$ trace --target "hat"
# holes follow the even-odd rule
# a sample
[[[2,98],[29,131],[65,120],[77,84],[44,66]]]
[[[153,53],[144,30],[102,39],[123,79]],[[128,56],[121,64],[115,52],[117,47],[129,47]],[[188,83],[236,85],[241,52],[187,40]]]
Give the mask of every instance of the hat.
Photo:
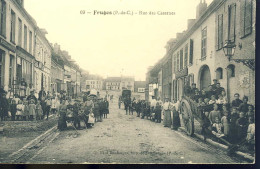
[[[239,93],[235,93],[234,96],[240,96]]]

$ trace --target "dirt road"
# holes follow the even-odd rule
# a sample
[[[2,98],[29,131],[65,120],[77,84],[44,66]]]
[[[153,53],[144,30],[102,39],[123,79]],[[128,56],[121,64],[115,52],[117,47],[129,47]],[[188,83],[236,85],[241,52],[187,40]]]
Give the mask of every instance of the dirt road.
[[[215,149],[180,132],[171,130],[170,128],[165,128],[162,124],[154,123],[149,120],[137,118],[136,114],[132,115],[125,115],[125,111],[123,109],[119,110],[116,102],[110,104],[110,113],[107,119],[95,124],[94,128],[85,130],[78,130],[78,136],[76,131],[71,128],[69,130],[61,132],[57,138],[26,163],[239,163],[244,161],[239,161],[228,156],[223,151]]]

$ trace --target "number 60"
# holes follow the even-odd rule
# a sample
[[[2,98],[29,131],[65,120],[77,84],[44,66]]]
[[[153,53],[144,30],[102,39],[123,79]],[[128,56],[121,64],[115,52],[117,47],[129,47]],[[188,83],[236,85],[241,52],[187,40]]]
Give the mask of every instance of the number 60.
[[[80,13],[81,14],[85,14],[85,10],[81,10]]]

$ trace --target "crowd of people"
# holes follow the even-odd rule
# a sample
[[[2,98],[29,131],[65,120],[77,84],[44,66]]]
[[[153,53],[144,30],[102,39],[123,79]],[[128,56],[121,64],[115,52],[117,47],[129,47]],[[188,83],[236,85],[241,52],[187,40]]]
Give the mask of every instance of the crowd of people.
[[[191,88],[186,87],[185,94],[197,104],[201,111],[201,116],[204,121],[204,127],[210,130],[215,136],[219,138],[223,138],[231,143],[236,144],[242,142],[246,140],[249,145],[254,145],[255,139],[255,117],[254,106],[248,103],[248,96],[243,96],[241,101],[239,93],[234,93],[234,99],[230,103],[228,100],[225,89],[221,85],[215,78],[212,85],[209,85],[208,90],[204,90],[200,91],[196,88],[196,84],[194,82]]]
[[[239,144],[245,141],[249,147],[253,148],[255,143],[255,115],[254,106],[248,103],[248,97],[244,96],[241,101],[239,93],[234,94],[234,99],[230,103],[228,100],[225,89],[221,85],[215,78],[213,84],[209,85],[207,90],[199,90],[194,82],[191,86],[185,84],[184,91],[184,97],[192,101],[200,111],[200,117],[203,121],[202,127],[202,134],[207,134],[214,135],[218,138],[222,138],[233,144]],[[159,97],[157,100],[153,97],[151,102],[143,100],[136,100],[134,97],[131,101],[130,97],[123,101],[125,106],[126,114],[132,114],[133,116],[133,111],[136,111],[137,117],[141,117],[142,119],[146,117],[158,123],[161,123],[162,116],[163,114],[163,123],[164,127],[170,127],[176,131],[180,126],[180,101],[174,101],[170,102],[170,99],[166,97],[163,104]],[[120,109],[122,100],[119,97],[119,107]],[[205,132],[209,131],[210,133]]]
[[[85,95],[84,97],[83,95],[83,101],[79,100],[72,100],[70,97],[68,100],[64,99],[61,100],[61,106],[58,107],[59,117],[58,125],[58,129],[63,130],[67,128],[67,121],[71,121],[75,124],[73,124],[76,128],[77,129],[81,129],[80,121],[81,122],[82,120],[85,124],[85,127],[88,128],[93,127],[93,125],[97,122],[102,122],[104,118],[105,119],[106,119],[108,114],[109,114],[109,103],[107,99],[107,97],[101,98],[100,99],[100,95],[96,96],[89,96]],[[71,120],[70,118],[70,113],[72,118]]]
[[[39,98],[36,98],[34,90],[31,90],[29,95],[21,96],[17,95],[19,94],[14,94],[14,98],[7,98],[7,94],[8,93],[3,90],[1,90],[0,95],[0,111],[1,121],[7,121],[10,117],[10,120],[15,121],[28,121],[41,120],[45,119],[48,120],[51,111],[54,115],[57,111],[57,107],[58,107],[60,103],[59,100],[60,100],[59,95],[52,95],[48,92],[46,93],[43,88],[39,94]]]

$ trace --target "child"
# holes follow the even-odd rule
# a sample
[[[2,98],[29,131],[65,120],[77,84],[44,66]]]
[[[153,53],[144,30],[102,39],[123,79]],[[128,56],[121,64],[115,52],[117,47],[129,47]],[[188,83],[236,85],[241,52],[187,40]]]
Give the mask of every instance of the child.
[[[42,108],[40,102],[41,101],[37,101],[36,108],[36,120],[41,120],[42,118],[43,113]]]
[[[221,118],[221,122],[223,126],[224,132],[224,134],[227,138],[229,136],[230,128],[229,116],[229,112],[228,111],[224,111],[223,114],[225,115]],[[224,110],[224,106],[223,104],[223,108]]]
[[[207,105],[203,102],[203,98],[199,98],[198,101],[198,106],[204,106]]]
[[[24,105],[23,119],[25,120],[29,120],[29,107],[28,102],[25,98]]]
[[[219,137],[219,138],[224,136],[224,134],[222,132],[222,127],[223,127],[222,123],[220,123],[219,117],[216,116],[215,119],[215,123],[212,124],[212,131],[213,129],[212,133],[217,137]]]
[[[230,118],[230,139],[232,140],[229,140],[233,143],[236,143],[237,141],[237,129],[236,122],[239,117],[239,114],[237,112],[237,107],[233,107],[232,110]]]
[[[210,98],[205,98],[204,101],[205,105],[208,105],[210,100],[208,99]]]
[[[16,108],[17,110],[16,115],[16,119],[19,120],[21,119],[22,121],[24,114],[24,106],[21,100],[19,100],[17,105]]]
[[[220,98],[215,102],[218,104],[226,104],[227,102],[226,101],[221,94],[217,96],[219,97],[217,98]]]
[[[249,147],[249,149],[253,150],[254,149],[255,141],[255,124],[254,119],[253,117],[249,117],[249,125],[247,131],[247,135],[246,139]]]
[[[215,104],[216,102],[216,97],[217,96],[213,95],[211,97],[211,101],[210,99],[209,104]]]
[[[239,115],[239,117],[236,122],[237,130],[237,135],[239,140],[241,140],[245,138],[247,134],[247,125],[248,121],[245,117],[244,112],[240,112]]]
[[[212,126],[215,122],[216,123],[215,119],[216,121],[216,117],[218,117],[218,119],[221,119],[221,114],[219,110],[218,109],[218,105],[215,103],[213,106],[213,108],[214,110],[210,112],[209,116],[209,120],[210,120]]]
[[[254,110],[254,106],[253,105],[249,105],[248,108],[248,112],[246,114],[247,119],[251,118],[250,117],[254,118],[255,114]]]
[[[28,105],[29,111],[29,118],[31,121],[34,120],[35,114],[36,116],[35,110],[36,112],[36,106],[33,99],[31,99],[29,103],[29,107]]]
[[[48,120],[48,119],[51,107],[51,101],[49,96],[48,99],[46,101],[46,110],[45,108],[46,112],[46,117],[47,115],[46,120]]]
[[[10,108],[11,116],[11,120],[14,121],[15,121],[16,111],[17,111],[16,106],[17,108],[16,102],[17,101],[13,100],[11,102]]]

